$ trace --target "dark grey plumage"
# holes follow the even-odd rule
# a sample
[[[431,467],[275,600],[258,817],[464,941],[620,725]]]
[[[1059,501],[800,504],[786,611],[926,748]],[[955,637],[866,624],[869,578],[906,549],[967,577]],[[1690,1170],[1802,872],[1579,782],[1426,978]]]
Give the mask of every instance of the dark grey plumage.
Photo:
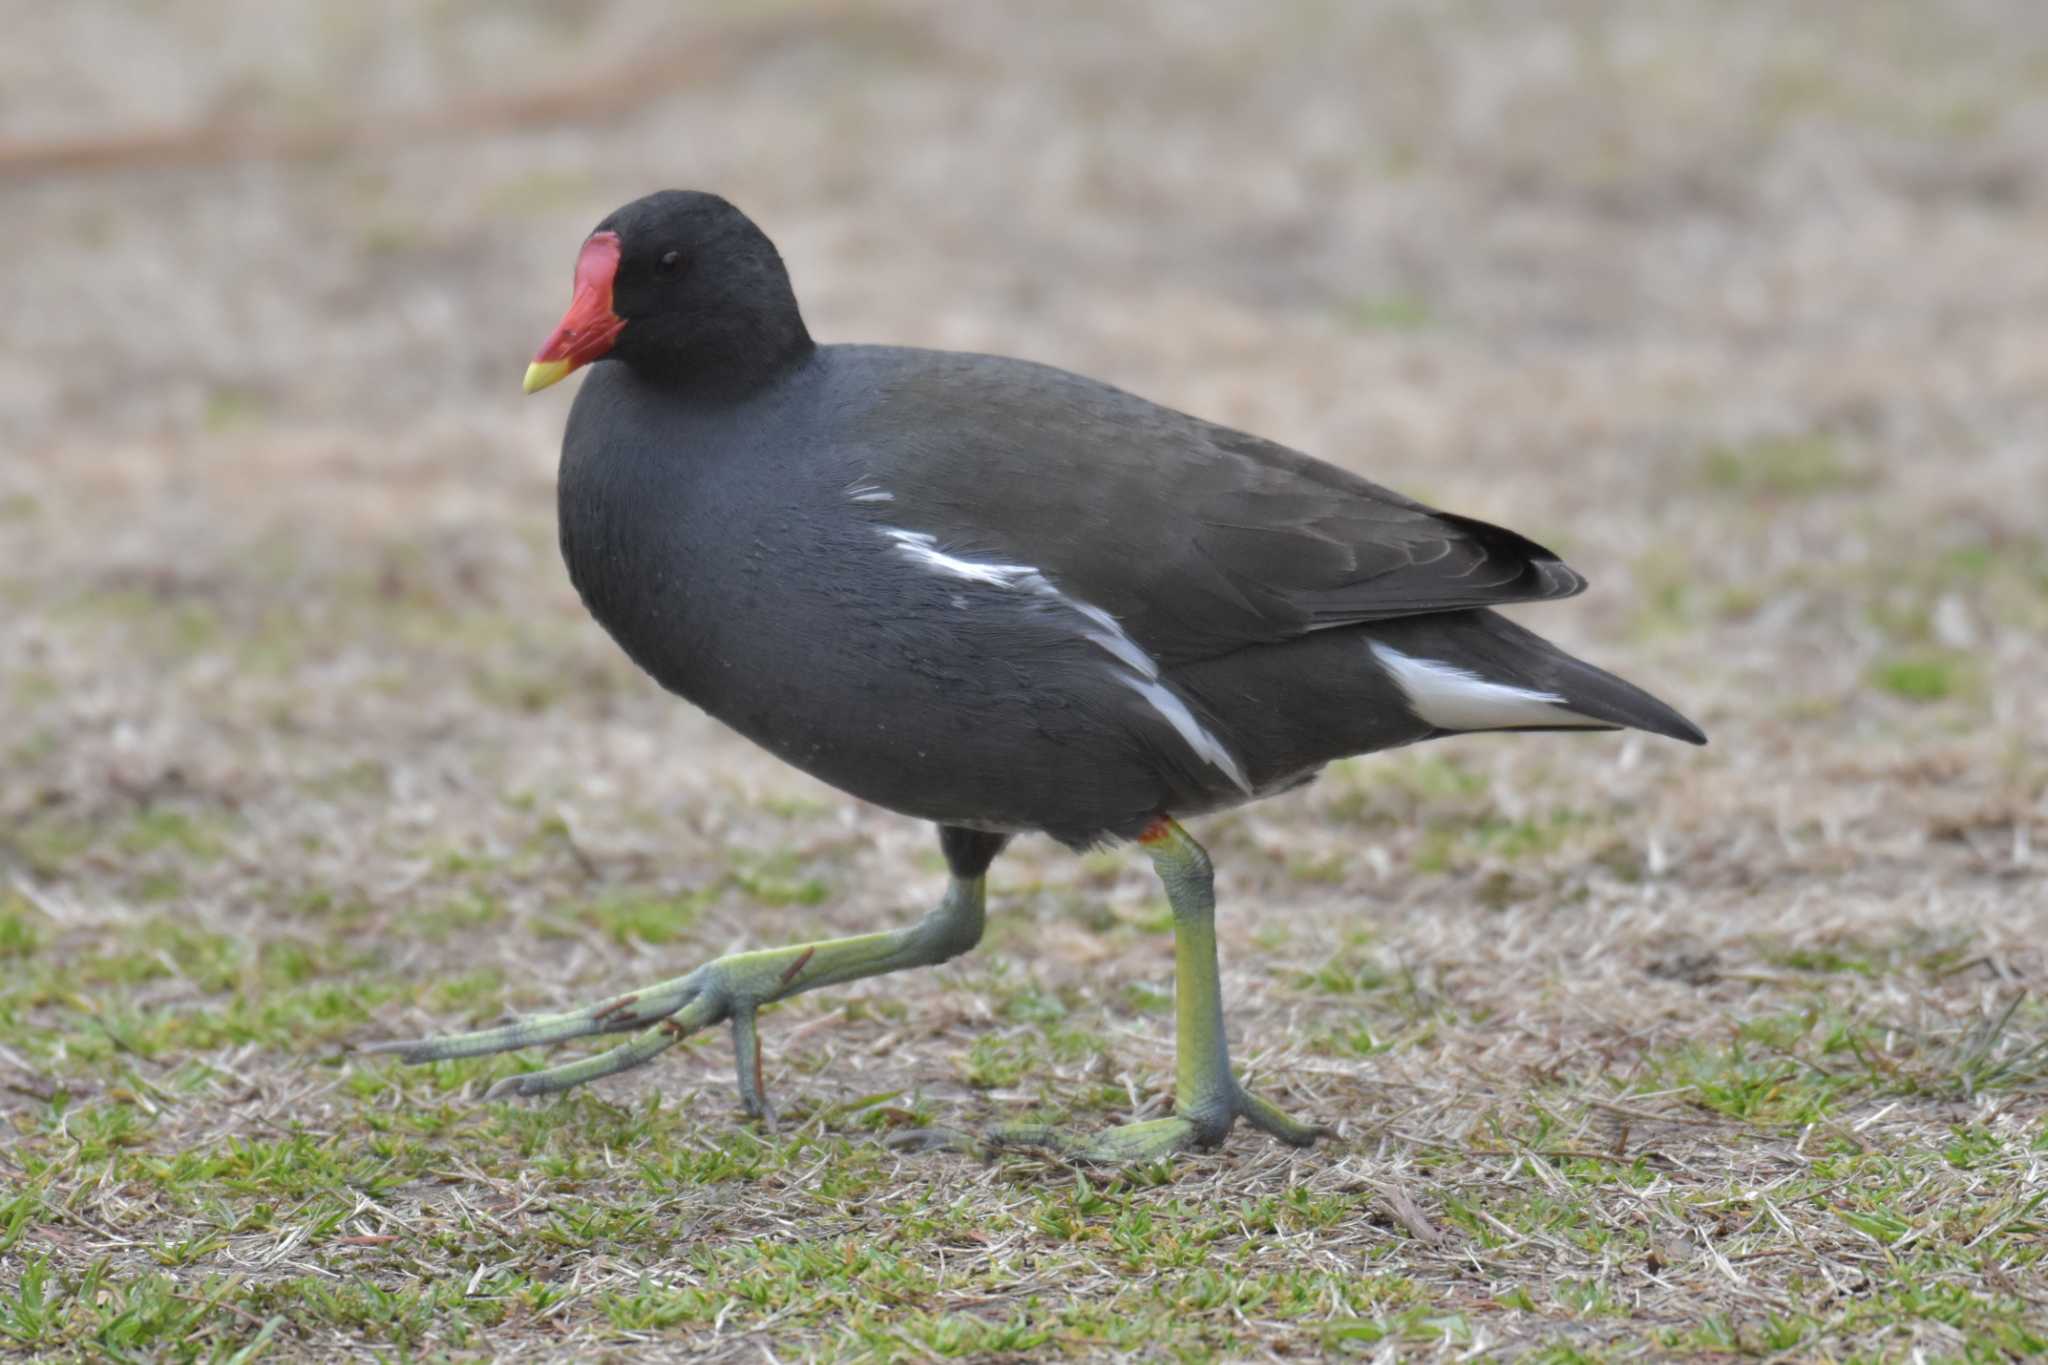
[[[573,579],[593,613],[653,677],[789,762],[868,801],[948,825],[1005,831],[1042,830],[1071,845],[1133,835],[1161,812],[1196,814],[1295,784],[1332,759],[1439,735],[1381,662],[1374,641],[1495,684],[1559,697],[1557,725],[1627,725],[1697,742],[1699,731],[1648,694],[1568,656],[1484,608],[1576,594],[1585,581],[1542,547],[1500,527],[1434,510],[1313,458],[1054,368],[1003,358],[879,346],[805,346],[737,398],[678,392],[636,364],[600,361],[578,395],[565,441],[560,487],[562,545]],[[1190,741],[1174,703],[1226,759]]]

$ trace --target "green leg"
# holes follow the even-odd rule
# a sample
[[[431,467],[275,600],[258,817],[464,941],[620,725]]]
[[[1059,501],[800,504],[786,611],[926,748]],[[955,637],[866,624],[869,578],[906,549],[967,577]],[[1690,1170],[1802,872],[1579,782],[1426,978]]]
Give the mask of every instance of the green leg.
[[[944,828],[942,837],[954,875],[941,905],[909,928],[773,949],[736,953],[707,962],[689,974],[562,1013],[527,1017],[497,1028],[420,1040],[373,1044],[366,1051],[397,1053],[408,1064],[484,1055],[604,1033],[639,1031],[628,1042],[581,1060],[500,1080],[488,1096],[539,1094],[562,1090],[642,1065],[690,1034],[724,1021],[731,1023],[740,1098],[749,1115],[767,1115],[756,1014],[760,1006],[824,986],[947,961],[975,947],[984,931],[985,869],[1005,841],[1000,837]]]
[[[1207,853],[1176,823],[1162,818],[1141,840],[1164,884],[1174,919],[1177,1078],[1174,1116],[1112,1128],[1090,1138],[1075,1140],[1044,1127],[1017,1125],[996,1130],[996,1143],[1047,1146],[1084,1160],[1121,1164],[1159,1158],[1188,1148],[1217,1146],[1238,1118],[1292,1145],[1309,1146],[1324,1130],[1297,1121],[1242,1089],[1232,1073],[1225,1034],[1214,924],[1213,875]]]

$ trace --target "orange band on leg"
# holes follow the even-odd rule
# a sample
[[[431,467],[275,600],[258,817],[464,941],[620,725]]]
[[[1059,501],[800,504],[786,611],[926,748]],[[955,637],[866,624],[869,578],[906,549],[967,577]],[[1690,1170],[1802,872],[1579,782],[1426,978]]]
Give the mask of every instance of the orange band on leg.
[[[1176,827],[1170,817],[1161,814],[1137,836],[1137,840],[1141,845],[1152,846],[1164,841],[1172,835]]]

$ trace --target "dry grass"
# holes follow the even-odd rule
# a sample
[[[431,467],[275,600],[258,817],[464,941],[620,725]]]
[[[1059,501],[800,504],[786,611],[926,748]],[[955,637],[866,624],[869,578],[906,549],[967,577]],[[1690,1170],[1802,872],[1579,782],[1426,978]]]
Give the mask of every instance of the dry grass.
[[[2048,30],[2034,4],[1178,7],[843,5],[809,18],[453,6],[394,30],[339,8],[208,4],[163,13],[46,5],[9,19],[0,125],[13,144],[263,125],[327,156],[11,179],[0,290],[0,1066],[0,1350],[73,1357],[1136,1355],[2022,1357],[2048,1351],[2048,894],[2048,542]],[[515,396],[523,357],[556,318],[577,236],[609,207],[661,182],[723,188],[782,240],[820,335],[997,349],[1057,361],[1287,440],[1557,545],[1596,582],[1590,596],[1523,617],[1669,695],[1715,735],[1704,753],[1634,738],[1473,739],[1341,765],[1312,789],[1200,827],[1218,862],[1233,1036],[1262,1090],[1339,1135],[1306,1155],[1240,1133],[1223,1152],[1111,1178],[1038,1161],[897,1155],[880,1140],[903,1126],[1044,1116],[1091,1125],[1159,1109],[1172,1077],[1162,905],[1138,859],[1022,844],[996,865],[989,941],[946,970],[796,1000],[765,1022],[781,1132],[736,1117],[722,1037],[558,1104],[478,1104],[482,1086],[535,1057],[402,1070],[351,1045],[580,999],[729,949],[900,922],[926,908],[941,870],[928,832],[783,771],[639,679],[574,604],[552,550],[551,465],[563,404]],[[605,71],[715,40],[728,60],[631,108],[399,147],[318,134],[367,110],[406,128],[533,89],[603,89]]]

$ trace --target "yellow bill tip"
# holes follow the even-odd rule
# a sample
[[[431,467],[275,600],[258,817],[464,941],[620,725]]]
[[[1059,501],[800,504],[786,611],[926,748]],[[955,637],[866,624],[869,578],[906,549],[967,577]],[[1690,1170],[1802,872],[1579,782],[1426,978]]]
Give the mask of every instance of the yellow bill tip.
[[[522,386],[524,393],[530,395],[557,383],[570,373],[572,366],[566,361],[535,361],[527,368]]]

